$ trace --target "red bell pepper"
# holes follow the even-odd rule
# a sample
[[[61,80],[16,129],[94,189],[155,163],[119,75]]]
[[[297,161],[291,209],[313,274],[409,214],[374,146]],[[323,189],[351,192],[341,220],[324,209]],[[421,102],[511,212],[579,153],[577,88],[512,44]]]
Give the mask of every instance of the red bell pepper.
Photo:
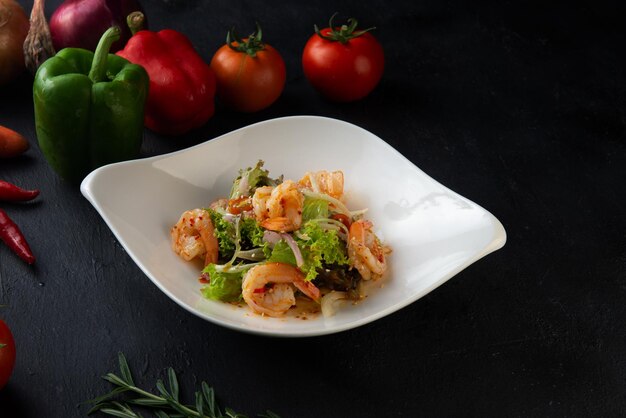
[[[124,49],[116,53],[136,64],[143,66],[149,75],[150,83],[145,113],[145,126],[158,133],[169,135],[179,135],[204,125],[214,114],[215,107],[214,100],[216,85],[215,75],[209,66],[196,51],[188,38],[179,32],[167,29],[156,32],[145,30],[137,30],[143,25],[143,15],[139,12],[135,12],[128,16],[128,23],[134,34],[127,43]]]

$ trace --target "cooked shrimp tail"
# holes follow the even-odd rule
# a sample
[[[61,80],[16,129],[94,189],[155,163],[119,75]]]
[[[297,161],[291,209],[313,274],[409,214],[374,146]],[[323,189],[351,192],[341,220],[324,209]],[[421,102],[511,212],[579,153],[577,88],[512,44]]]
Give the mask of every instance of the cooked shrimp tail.
[[[305,281],[305,277],[302,272],[292,265],[281,263],[268,263],[252,267],[245,275],[242,285],[242,295],[245,302],[257,313],[274,317],[281,317],[296,303],[294,293],[293,286],[312,299],[318,301],[320,297],[319,289],[313,283]]]
[[[330,172],[322,170],[323,171],[311,172],[307,172],[298,183],[302,186],[311,190],[314,192],[327,194],[336,199],[341,199],[343,195],[344,183],[344,176],[342,171],[336,171]]]
[[[217,262],[218,258],[218,241],[214,234],[214,226],[207,211],[200,209],[195,209],[184,212],[181,216],[178,222],[170,230],[172,247],[175,252],[185,260],[189,261],[197,257],[204,257],[204,265]]]
[[[373,224],[369,221],[363,220],[356,220],[350,227],[348,250],[349,259],[351,266],[357,269],[365,281],[382,276],[386,270],[385,249],[376,235],[372,231]]]

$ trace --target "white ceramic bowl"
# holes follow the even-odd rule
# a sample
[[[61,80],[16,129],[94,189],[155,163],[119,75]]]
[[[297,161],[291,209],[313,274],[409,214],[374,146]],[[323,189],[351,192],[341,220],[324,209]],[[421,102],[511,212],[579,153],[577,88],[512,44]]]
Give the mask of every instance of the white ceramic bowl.
[[[289,337],[322,335],[346,330],[368,323],[407,306],[443,283],[472,263],[503,246],[506,240],[506,233],[500,222],[486,210],[435,181],[381,139],[360,127],[339,120],[309,116],[295,116],[265,121],[243,128],[190,148],[166,155],[114,164],[99,168],[87,176],[81,184],[81,191],[101,215],[130,256],[159,289],[185,309],[211,322],[245,332]],[[366,217],[375,223],[375,231],[394,251],[389,257],[389,275],[383,287],[374,289],[368,298],[356,305],[347,304],[334,316],[326,318],[321,315],[305,320],[294,318],[268,318],[251,313],[249,309],[204,299],[200,292],[199,265],[183,261],[171,250],[169,230],[185,210],[206,206],[216,198],[226,196],[239,169],[254,165],[261,158],[272,176],[284,174],[286,179],[299,179],[306,171],[325,170],[342,170],[345,174],[346,205],[353,210],[369,207]]]

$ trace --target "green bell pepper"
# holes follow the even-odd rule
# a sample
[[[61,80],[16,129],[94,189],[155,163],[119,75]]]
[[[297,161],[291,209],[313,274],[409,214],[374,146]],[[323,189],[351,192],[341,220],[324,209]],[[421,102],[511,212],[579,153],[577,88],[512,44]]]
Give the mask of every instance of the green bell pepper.
[[[48,162],[61,177],[72,182],[79,182],[92,170],[103,165],[137,157],[143,140],[144,109],[149,87],[149,77],[144,68],[109,52],[112,43],[119,39],[121,31],[115,26],[105,32],[94,52],[77,48],[65,48],[42,64],[35,75],[33,90],[36,130],[40,147]]]

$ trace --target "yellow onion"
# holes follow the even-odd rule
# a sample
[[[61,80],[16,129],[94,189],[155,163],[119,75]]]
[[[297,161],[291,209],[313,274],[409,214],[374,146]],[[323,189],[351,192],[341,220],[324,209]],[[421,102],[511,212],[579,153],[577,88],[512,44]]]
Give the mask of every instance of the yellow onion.
[[[29,29],[29,20],[26,14],[20,5],[14,0],[0,0],[0,85],[3,85],[13,80],[22,73],[25,69],[23,49],[23,44]]]

